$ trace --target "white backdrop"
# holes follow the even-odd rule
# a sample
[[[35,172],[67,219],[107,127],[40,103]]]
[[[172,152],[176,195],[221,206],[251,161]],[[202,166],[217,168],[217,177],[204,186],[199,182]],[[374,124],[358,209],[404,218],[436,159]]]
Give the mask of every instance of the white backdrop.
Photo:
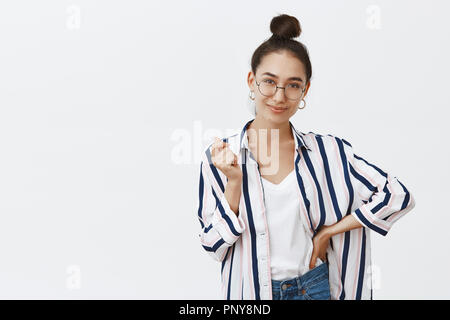
[[[446,1],[363,1],[180,1],[94,1],[90,0],[10,1],[0,3],[0,298],[77,299],[220,299],[220,264],[210,258],[199,244],[200,225],[197,219],[199,156],[210,134],[228,135],[229,130],[239,130],[251,117],[245,105],[248,93],[246,81],[252,53],[261,42],[270,37],[269,24],[273,16],[283,13],[297,16],[303,29],[300,39],[310,52],[313,69],[312,85],[306,98],[307,106],[290,119],[300,131],[335,135],[350,141],[358,154],[399,178],[415,196],[416,207],[396,223],[386,237],[373,233],[374,299],[450,299],[450,258],[448,252],[450,213],[446,202],[450,175],[448,82],[450,47],[450,3]]]

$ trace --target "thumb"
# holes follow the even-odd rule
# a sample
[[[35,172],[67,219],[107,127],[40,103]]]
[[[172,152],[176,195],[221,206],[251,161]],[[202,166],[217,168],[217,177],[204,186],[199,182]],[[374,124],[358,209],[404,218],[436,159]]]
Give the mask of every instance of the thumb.
[[[317,259],[317,255],[312,255],[309,266],[309,269],[313,269],[315,267]]]
[[[238,159],[237,155],[233,153],[234,158],[233,161],[233,165],[237,165],[238,161]]]

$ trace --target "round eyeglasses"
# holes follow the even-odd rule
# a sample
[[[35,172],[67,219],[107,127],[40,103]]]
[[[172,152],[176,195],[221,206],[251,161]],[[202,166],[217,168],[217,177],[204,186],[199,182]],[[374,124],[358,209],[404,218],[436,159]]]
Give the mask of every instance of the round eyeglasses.
[[[296,83],[290,83],[285,87],[279,87],[276,82],[271,79],[264,79],[259,83],[255,80],[258,87],[259,92],[263,95],[267,97],[274,96],[278,88],[284,89],[284,93],[287,99],[292,100],[297,100],[301,97],[305,90],[302,86]]]

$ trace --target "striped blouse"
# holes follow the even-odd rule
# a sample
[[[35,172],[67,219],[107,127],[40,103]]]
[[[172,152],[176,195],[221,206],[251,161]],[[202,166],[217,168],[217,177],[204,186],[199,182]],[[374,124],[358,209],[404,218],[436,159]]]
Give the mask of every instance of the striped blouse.
[[[388,173],[354,153],[352,145],[344,139],[331,135],[322,135],[311,132],[307,134],[298,131],[289,121],[293,134],[297,153],[294,168],[298,185],[297,190],[301,205],[302,222],[312,238],[322,226],[335,224],[346,215],[352,215],[364,226],[331,236],[327,252],[331,300],[372,299],[371,259],[370,230],[385,236],[395,222],[415,206],[415,202],[410,192],[398,178]],[[238,157],[243,175],[238,217],[230,208],[224,194],[227,178],[211,161],[211,143],[201,154],[198,207],[198,217],[201,227],[199,237],[202,246],[210,256],[221,263],[221,289],[224,299],[238,299],[263,300],[272,299],[270,253],[269,236],[264,201],[264,195],[259,166],[248,149],[247,128],[254,118],[246,123],[241,132],[222,139]]]

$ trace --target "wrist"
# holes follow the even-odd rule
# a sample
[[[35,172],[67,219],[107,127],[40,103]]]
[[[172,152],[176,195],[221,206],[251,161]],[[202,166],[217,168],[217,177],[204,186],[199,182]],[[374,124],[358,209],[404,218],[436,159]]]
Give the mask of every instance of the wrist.
[[[234,178],[229,178],[227,182],[227,184],[229,184],[233,186],[240,186],[242,182],[242,177],[232,177]]]
[[[325,226],[325,229],[323,231],[324,236],[330,238],[336,234],[336,232],[334,226],[335,225],[331,225],[329,226]]]

